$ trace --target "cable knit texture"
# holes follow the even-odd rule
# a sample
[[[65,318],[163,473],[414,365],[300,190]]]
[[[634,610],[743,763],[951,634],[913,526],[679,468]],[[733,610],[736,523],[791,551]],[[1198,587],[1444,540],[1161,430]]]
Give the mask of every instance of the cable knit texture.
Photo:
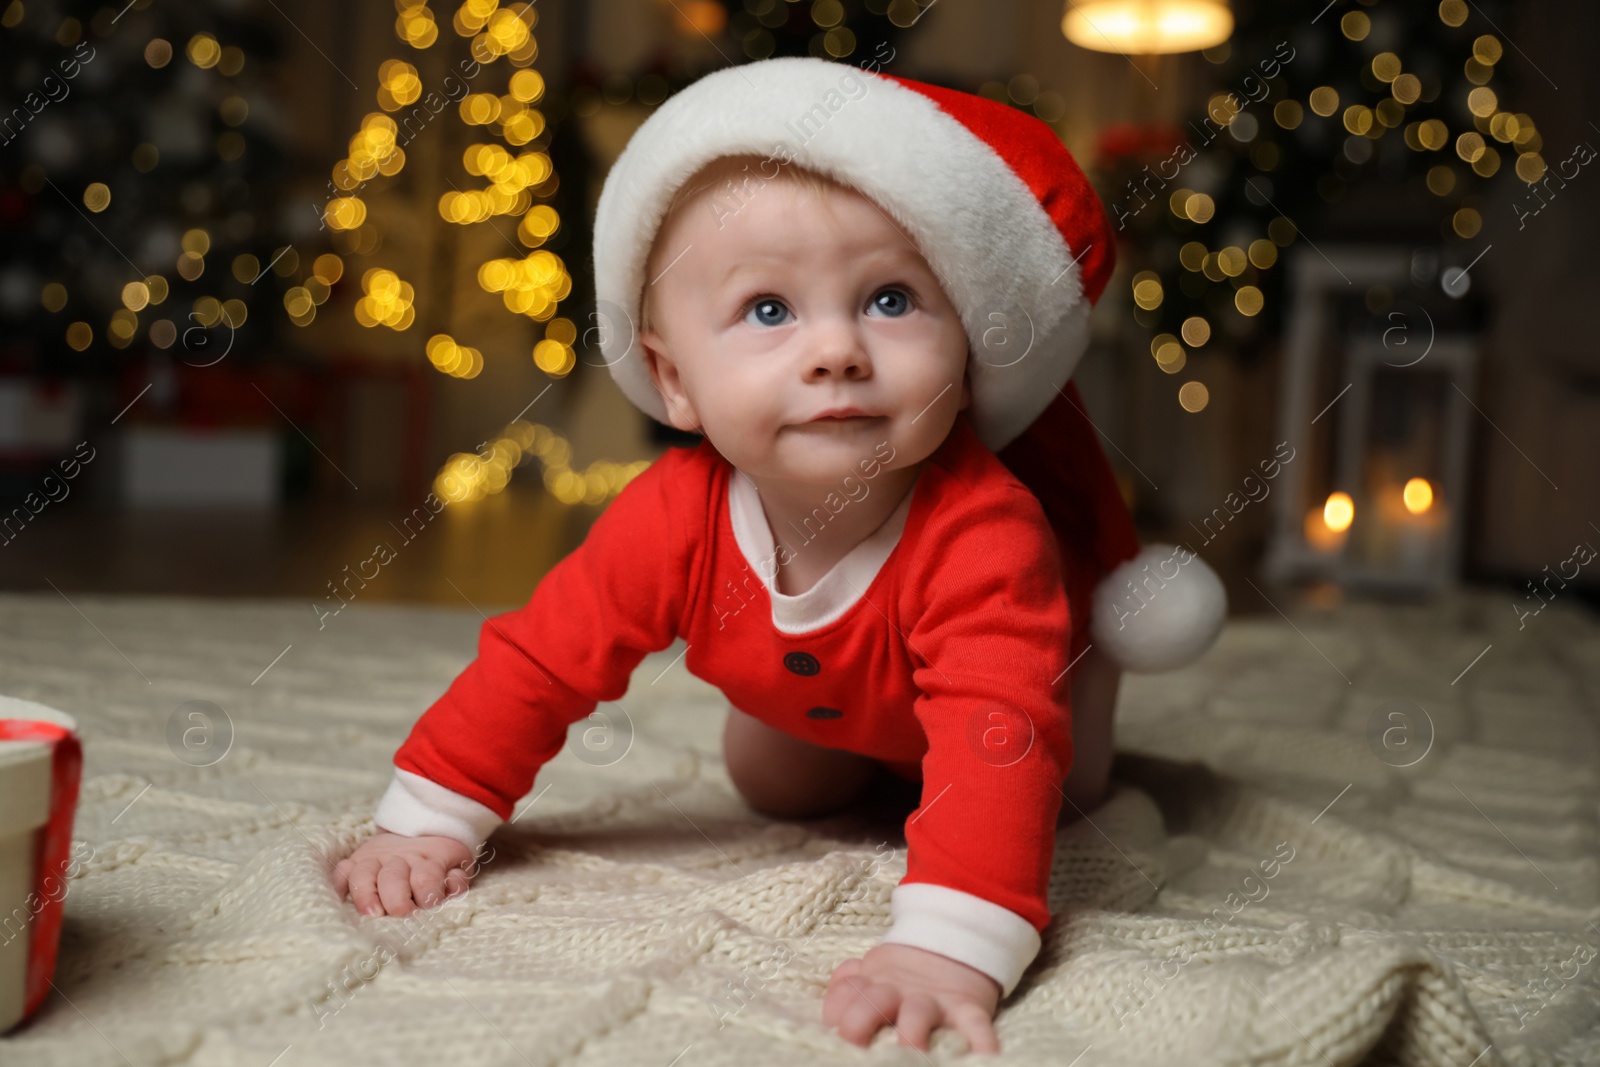
[[[361,918],[328,887],[326,868],[369,834],[397,742],[474,654],[479,612],[353,604],[320,632],[306,603],[0,595],[0,691],[77,715],[87,756],[56,986],[37,1019],[0,1043],[5,1065],[671,1064],[929,1062],[905,1050],[856,1051],[819,1021],[830,969],[882,938],[906,855],[893,818],[868,812],[804,823],[769,822],[742,806],[720,762],[723,698],[674,664],[681,645],[645,658],[621,703],[601,705],[627,744],[586,748],[582,721],[501,830],[470,893],[416,917]],[[1600,626],[1559,599],[1519,632],[1510,594],[1481,593],[1425,608],[1354,605],[1233,620],[1204,659],[1178,672],[1124,678],[1114,792],[1106,805],[1059,829],[1042,952],[998,1017],[1003,1063],[1131,1065],[1600,1064],[1600,873],[1596,845]],[[187,766],[168,748],[168,720],[195,699],[221,706],[237,736],[212,766]],[[941,1030],[928,1059],[953,1063],[964,1042]]]

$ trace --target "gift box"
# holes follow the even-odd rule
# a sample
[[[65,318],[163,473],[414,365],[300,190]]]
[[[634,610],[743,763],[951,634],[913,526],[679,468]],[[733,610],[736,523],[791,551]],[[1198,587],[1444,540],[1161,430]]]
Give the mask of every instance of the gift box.
[[[72,716],[35,702],[0,696],[0,1031],[9,1030],[37,1010],[49,992],[55,964],[70,870],[76,861],[72,857],[72,828],[81,774],[81,748]]]

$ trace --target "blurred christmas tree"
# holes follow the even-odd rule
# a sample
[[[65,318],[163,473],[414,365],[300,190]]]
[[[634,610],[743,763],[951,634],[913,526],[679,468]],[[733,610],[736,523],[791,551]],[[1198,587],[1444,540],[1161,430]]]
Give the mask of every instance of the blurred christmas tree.
[[[1236,31],[1229,41],[1204,53],[1217,69],[1217,90],[1184,126],[1109,129],[1099,148],[1110,215],[1137,247],[1139,270],[1132,279],[1136,321],[1154,333],[1150,353],[1169,374],[1181,371],[1188,354],[1219,335],[1248,364],[1283,330],[1286,277],[1279,259],[1290,244],[1368,243],[1418,248],[1415,298],[1443,302],[1441,316],[1474,316],[1476,307],[1449,299],[1466,293],[1439,260],[1471,259],[1482,222],[1485,184],[1491,180],[1537,181],[1545,174],[1541,137],[1530,114],[1516,110],[1514,86],[1490,85],[1507,48],[1496,24],[1511,17],[1504,4],[1366,2],[1325,7],[1319,15],[1256,1],[1235,3]],[[1393,293],[1359,294],[1374,312]]]
[[[282,318],[280,276],[294,271],[295,255],[278,224],[278,189],[288,170],[265,90],[267,66],[279,55],[278,32],[257,23],[245,4],[139,0],[124,6],[56,0],[10,0],[0,17],[0,222],[0,371],[79,377],[110,373],[112,351],[144,346],[173,350],[188,363],[204,367],[227,351],[234,360],[271,349]]]

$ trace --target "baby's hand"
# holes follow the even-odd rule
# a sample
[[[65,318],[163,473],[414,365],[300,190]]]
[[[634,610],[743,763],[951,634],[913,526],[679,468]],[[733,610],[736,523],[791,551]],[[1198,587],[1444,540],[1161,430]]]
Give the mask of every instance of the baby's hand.
[[[957,1029],[966,1037],[971,1052],[999,1052],[999,1045],[992,1022],[1000,998],[1001,986],[986,974],[946,956],[906,945],[890,943],[877,945],[860,958],[847,959],[833,971],[823,1007],[824,1024],[837,1027],[843,1038],[865,1047],[882,1026],[891,1025],[898,1031],[900,1044],[927,1050],[929,1033],[942,1024]]]
[[[466,869],[474,855],[463,842],[444,836],[405,836],[382,831],[359,846],[348,858],[339,862],[333,870],[333,887],[341,899],[347,891],[360,913],[370,915],[407,915],[418,905],[428,908],[465,889],[471,879]]]

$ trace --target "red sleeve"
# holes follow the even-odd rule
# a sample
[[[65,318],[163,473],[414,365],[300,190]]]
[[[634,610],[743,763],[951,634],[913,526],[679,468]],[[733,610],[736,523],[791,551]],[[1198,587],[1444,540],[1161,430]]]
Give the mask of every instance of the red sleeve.
[[[647,653],[667,647],[677,635],[688,591],[691,527],[671,504],[700,469],[690,449],[673,449],[628,483],[592,526],[584,542],[542,578],[525,607],[487,619],[480,631],[477,656],[420,718],[394,757],[394,765],[483,804],[505,820],[530,788],[538,769],[562,750],[569,725],[591,713],[599,701],[615,701],[626,692],[632,672]]]
[[[906,824],[907,872],[900,885],[926,882],[973,894],[1019,915],[1041,931],[1049,919],[1047,892],[1063,781],[1072,759],[1067,658],[1070,618],[1056,544],[1037,500],[1023,488],[1010,485],[932,521],[918,556],[923,573],[910,583],[918,600],[908,638],[919,695],[914,708],[929,744],[922,763],[923,797]]]

